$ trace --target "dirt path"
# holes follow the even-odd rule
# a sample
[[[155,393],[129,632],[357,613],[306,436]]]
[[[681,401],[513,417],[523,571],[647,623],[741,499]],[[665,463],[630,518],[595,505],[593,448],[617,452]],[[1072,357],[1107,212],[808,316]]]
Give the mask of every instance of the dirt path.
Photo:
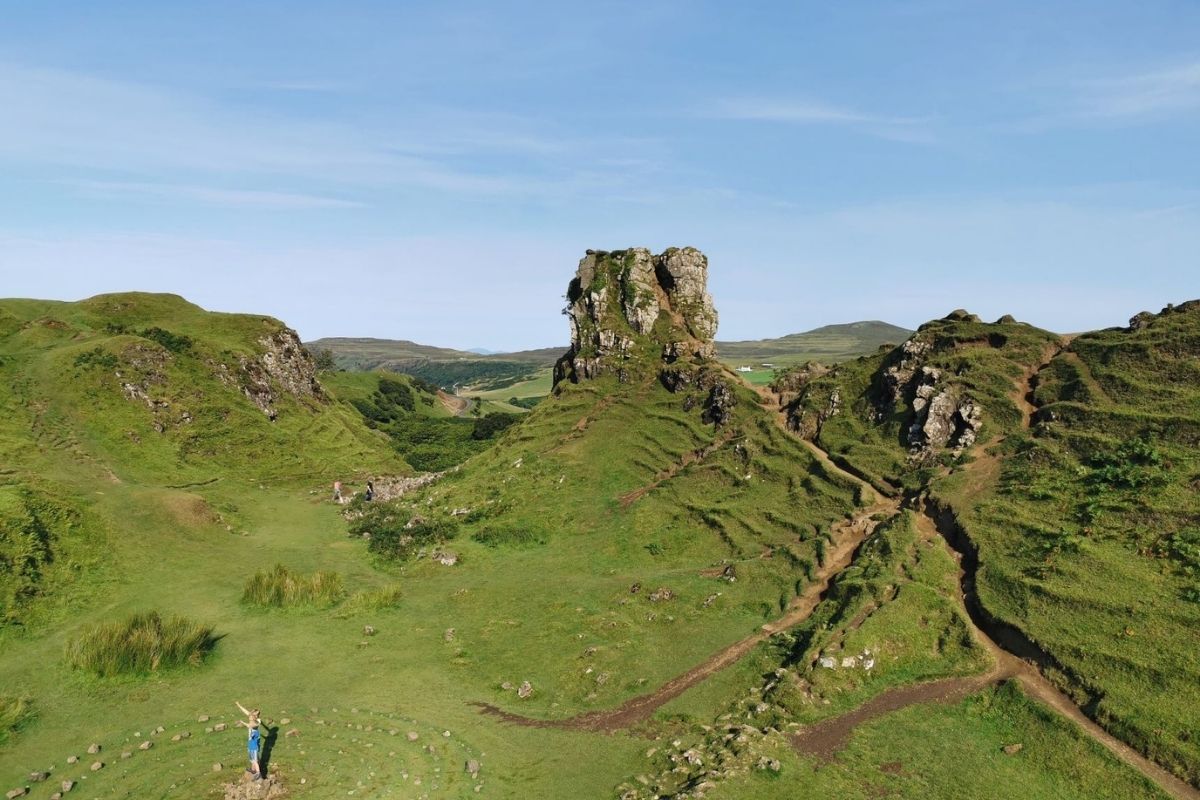
[[[667,682],[651,693],[630,699],[615,709],[590,712],[562,720],[546,720],[534,719],[511,713],[488,704],[477,704],[484,713],[496,716],[508,722],[530,727],[612,732],[627,728],[648,718],[655,710],[712,675],[736,662],[769,637],[805,621],[824,598],[834,578],[850,565],[858,548],[879,523],[871,516],[883,513],[890,515],[898,512],[899,500],[886,500],[863,509],[850,520],[844,521],[834,528],[835,545],[828,554],[814,581],[807,586],[801,595],[794,599],[782,616],[764,625],[757,631],[717,652],[701,663]]]
[[[923,539],[942,539],[959,566],[958,599],[967,612],[974,640],[992,656],[994,666],[984,674],[898,687],[885,691],[850,712],[814,724],[790,737],[795,750],[828,761],[843,749],[858,726],[898,710],[919,704],[949,702],[1009,679],[1018,680],[1026,694],[1075,723],[1083,733],[1158,786],[1170,796],[1182,800],[1200,800],[1200,792],[1104,730],[1042,675],[1038,665],[1052,664],[1054,659],[1031,641],[1018,629],[990,617],[977,598],[975,585],[978,558],[963,532],[948,513],[941,513],[926,500],[915,517],[918,531]],[[1025,410],[1024,424],[1028,428],[1037,409],[1031,401],[1037,375],[1060,350],[1047,349],[1041,364],[1026,371],[1024,381],[1013,393]],[[966,469],[972,473],[971,490],[981,490],[985,482],[998,478],[998,459],[988,456],[974,460]],[[995,440],[979,447],[985,452],[1000,441]]]
[[[735,642],[648,694],[633,698],[614,709],[589,712],[562,720],[533,719],[509,712],[489,704],[477,703],[481,711],[510,723],[530,727],[609,732],[621,730],[648,719],[653,712],[688,689],[736,662],[769,637],[804,622],[824,598],[833,580],[851,564],[858,549],[884,518],[889,518],[900,512],[900,498],[885,498],[861,509],[850,518],[834,525],[831,532],[833,543],[813,581],[790,604],[782,616],[764,625],[753,634]],[[825,458],[826,466],[851,482],[864,486],[872,497],[879,494],[867,483]],[[787,430],[785,416],[777,414],[777,420]],[[649,490],[645,488],[636,492],[630,503]]]
[[[469,398],[456,395],[452,395],[446,392],[439,390],[437,394],[438,399],[447,410],[451,412],[453,416],[460,417],[468,413],[475,401]]]

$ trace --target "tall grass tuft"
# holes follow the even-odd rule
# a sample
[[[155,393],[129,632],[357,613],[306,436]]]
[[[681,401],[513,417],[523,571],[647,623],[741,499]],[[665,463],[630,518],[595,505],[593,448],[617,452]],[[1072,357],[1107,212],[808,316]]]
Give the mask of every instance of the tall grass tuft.
[[[310,605],[333,605],[340,601],[345,594],[341,577],[338,573],[320,571],[310,574],[296,573],[281,565],[277,565],[270,571],[260,571],[250,578],[244,589],[242,602],[247,604],[279,608]]]
[[[122,675],[142,675],[187,664],[198,665],[217,642],[212,628],[179,616],[164,620],[156,611],[134,615],[122,622],[102,623],[94,626],[67,646],[67,659],[72,666],[92,672],[102,677]]]
[[[13,732],[17,731],[33,717],[33,710],[31,701],[25,697],[6,696],[0,695],[0,745],[4,744]]]
[[[399,586],[394,584],[379,589],[358,591],[351,595],[343,606],[339,609],[338,616],[344,617],[359,613],[389,609],[398,606],[402,598],[402,592]]]

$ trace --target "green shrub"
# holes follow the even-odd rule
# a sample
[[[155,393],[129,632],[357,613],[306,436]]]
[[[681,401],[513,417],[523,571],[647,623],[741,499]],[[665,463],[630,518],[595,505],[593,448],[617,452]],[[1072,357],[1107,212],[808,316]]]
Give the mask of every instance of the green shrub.
[[[141,675],[186,665],[199,665],[217,641],[212,628],[179,616],[165,620],[155,611],[134,615],[122,622],[96,624],[67,646],[67,659],[71,666],[105,677],[121,675]]]
[[[83,352],[76,357],[74,361],[74,366],[87,368],[96,367],[107,369],[113,369],[117,367],[119,363],[118,358],[100,347],[96,347],[91,350]]]
[[[345,594],[341,577],[338,573],[321,571],[310,574],[296,573],[278,564],[270,571],[259,571],[247,581],[242,598],[242,603],[277,608],[319,605],[333,605],[340,601]]]
[[[0,745],[4,744],[12,734],[18,731],[31,720],[34,714],[31,701],[27,698],[12,696],[0,696]]]
[[[172,333],[157,326],[139,331],[139,335],[157,343],[169,351],[178,354],[191,350],[193,346],[193,340],[188,336]]]

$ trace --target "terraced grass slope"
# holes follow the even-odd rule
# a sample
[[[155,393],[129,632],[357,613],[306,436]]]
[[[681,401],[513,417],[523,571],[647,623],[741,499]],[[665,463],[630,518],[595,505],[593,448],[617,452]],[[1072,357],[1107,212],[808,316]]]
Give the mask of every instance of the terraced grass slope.
[[[1200,302],[1135,317],[1130,327],[1085,334],[1069,340],[1007,320],[987,325],[962,312],[925,326],[902,348],[842,365],[833,371],[799,370],[776,384],[786,395],[790,424],[829,450],[835,460],[883,489],[926,494],[943,530],[967,553],[979,613],[1040,664],[1041,672],[1070,694],[1085,713],[1121,739],[1191,783],[1200,783],[1200,754],[1194,736],[1200,712],[1200,664],[1194,644],[1200,620],[1194,551],[1198,465],[1194,451],[1200,436]],[[940,413],[943,426],[928,424]]]

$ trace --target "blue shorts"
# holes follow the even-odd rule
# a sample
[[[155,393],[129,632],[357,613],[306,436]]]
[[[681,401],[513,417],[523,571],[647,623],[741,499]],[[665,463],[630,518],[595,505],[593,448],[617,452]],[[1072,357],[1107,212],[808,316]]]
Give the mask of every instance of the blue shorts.
[[[259,751],[257,747],[250,745],[248,748],[248,753],[250,761],[257,761],[258,759]]]

